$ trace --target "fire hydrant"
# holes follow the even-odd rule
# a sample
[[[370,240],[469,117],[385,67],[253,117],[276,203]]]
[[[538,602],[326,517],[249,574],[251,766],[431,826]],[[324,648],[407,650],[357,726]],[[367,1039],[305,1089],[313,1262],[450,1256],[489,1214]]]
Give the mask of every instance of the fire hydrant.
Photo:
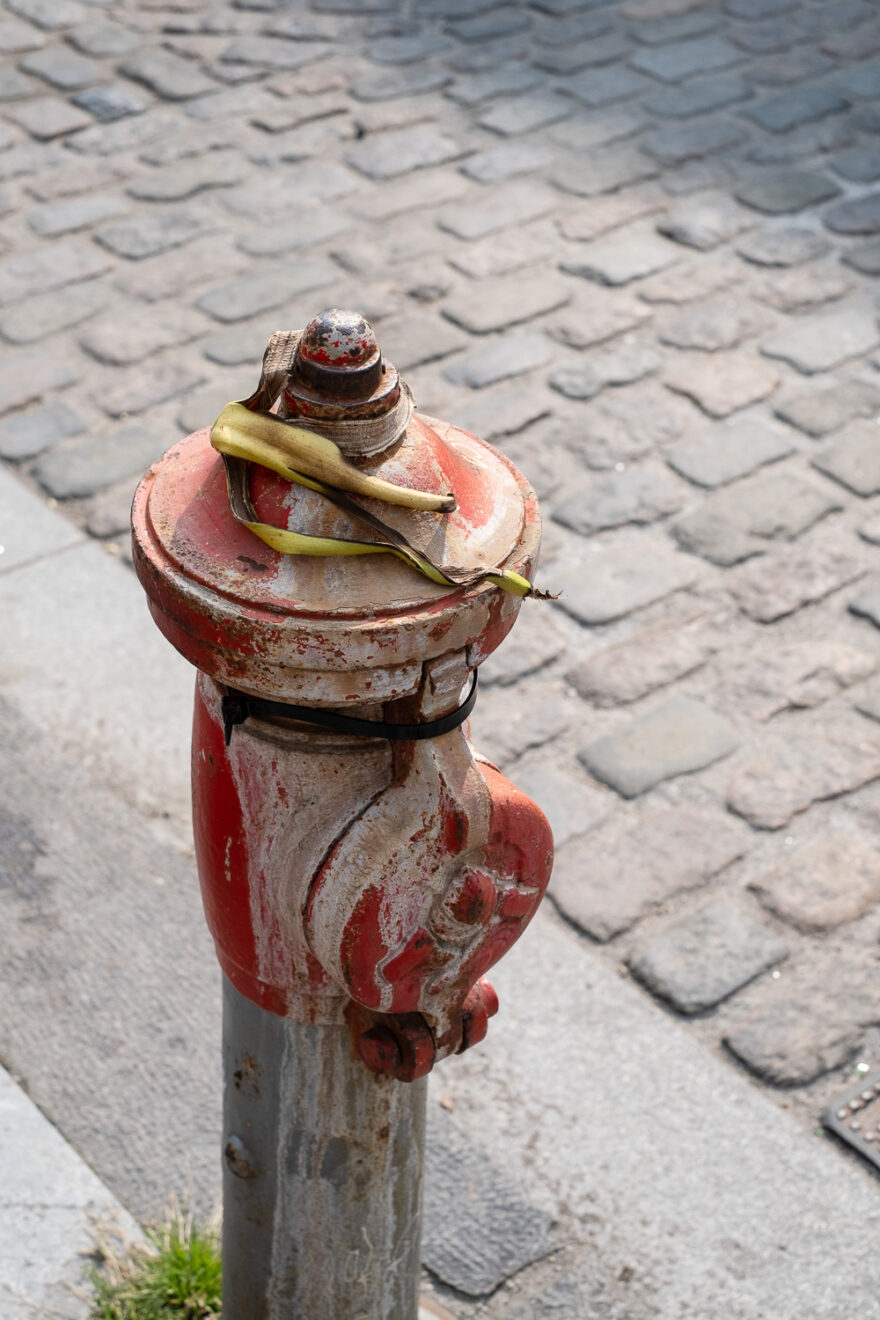
[[[320,481],[286,479],[285,470],[219,454],[205,428],[176,444],[145,474],[133,507],[134,562],[156,624],[198,671],[192,749],[194,833],[203,903],[223,973],[224,1149],[223,1305],[225,1320],[416,1320],[427,1074],[437,1061],[480,1042],[498,1002],[484,974],[514,942],[534,913],[549,880],[553,841],[543,813],[468,744],[464,724],[476,695],[476,671],[513,625],[523,597],[497,583],[529,579],[540,543],[536,496],[512,464],[483,440],[414,411],[410,393],[360,316],[331,310],[300,333],[272,337],[258,394],[246,403],[269,429],[289,425],[333,441],[351,468],[405,490],[444,496],[444,513],[388,505],[368,495],[328,501]],[[303,554],[272,548],[273,529],[322,540]],[[343,549],[376,541],[376,526],[387,532],[386,554]],[[439,581],[413,567],[440,564]]]

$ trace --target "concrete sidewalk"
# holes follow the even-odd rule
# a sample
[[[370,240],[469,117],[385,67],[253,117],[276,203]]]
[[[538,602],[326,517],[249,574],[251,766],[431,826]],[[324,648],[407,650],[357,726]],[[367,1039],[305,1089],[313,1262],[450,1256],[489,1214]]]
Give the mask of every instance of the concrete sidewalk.
[[[565,1320],[787,1320],[880,1317],[880,1260],[872,1245],[880,1219],[876,1182],[819,1134],[810,1134],[619,975],[548,907],[497,972],[503,1009],[480,1050],[437,1070],[432,1093],[432,1160],[425,1256],[436,1292],[459,1316],[514,1320],[545,1314]],[[185,1194],[203,1209],[217,1198],[219,1113],[217,976],[183,833],[191,673],[157,635],[126,565],[68,533],[68,525],[6,475],[0,481],[0,521],[10,529],[0,578],[0,741],[6,766],[2,834],[5,920],[0,935],[0,1053],[44,1112],[124,1205],[141,1217],[160,1214],[169,1193]],[[32,1226],[54,1285],[68,1280],[85,1232],[81,1213],[63,1240],[47,1217]],[[26,1141],[17,1122],[4,1127],[3,1167]],[[19,1210],[9,1206],[3,1214],[3,1238],[18,1232]],[[46,552],[25,541],[39,518]],[[104,1195],[73,1160],[94,1198]]]

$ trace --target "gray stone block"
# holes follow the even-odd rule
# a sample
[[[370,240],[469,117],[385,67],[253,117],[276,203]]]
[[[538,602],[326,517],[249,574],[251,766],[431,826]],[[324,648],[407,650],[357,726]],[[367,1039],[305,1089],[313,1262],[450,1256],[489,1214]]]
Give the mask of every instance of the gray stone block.
[[[119,65],[121,74],[145,85],[159,96],[172,101],[182,100],[216,90],[217,84],[200,72],[193,63],[167,51],[157,50],[146,50],[134,55]]]
[[[750,84],[740,77],[732,76],[722,76],[711,78],[691,80],[679,87],[668,87],[646,98],[644,106],[652,114],[670,118],[691,118],[698,115],[703,115],[750,98],[754,93]]]
[[[698,201],[689,200],[670,209],[657,223],[657,231],[677,242],[702,251],[707,251],[734,237],[753,223],[752,219],[723,194]]]
[[[547,817],[552,829],[555,847],[559,849],[569,840],[594,827],[609,814],[613,804],[610,794],[589,783],[578,767],[569,770],[549,763],[546,755],[535,754],[510,767],[510,775],[514,782],[535,801]]]
[[[50,451],[39,460],[35,469],[35,477],[48,493],[60,499],[88,496],[128,477],[141,474],[161,453],[162,443],[155,434],[137,424],[120,428],[103,436],[94,436]]]
[[[774,133],[783,133],[801,124],[848,109],[848,101],[837,93],[819,86],[806,86],[782,93],[754,107],[747,108],[743,113],[762,127]]]
[[[455,159],[464,154],[464,149],[448,135],[429,125],[416,125],[366,137],[346,152],[346,161],[365,175],[378,180],[390,179],[414,170],[441,164]]]
[[[813,638],[808,641],[765,645],[733,657],[724,666],[720,686],[725,701],[754,720],[766,721],[783,712],[816,708],[853,684],[860,683],[877,669],[877,662],[869,652],[843,642]]]
[[[691,558],[675,552],[664,540],[646,540],[627,534],[595,544],[590,553],[577,560],[569,557],[553,565],[555,589],[561,592],[557,605],[581,623],[591,625],[609,622],[663,598],[693,583],[697,575],[697,566]]]
[[[880,389],[869,382],[847,379],[843,389],[837,384],[821,389],[798,394],[775,406],[775,411],[779,417],[816,438],[837,430],[855,418],[871,418],[880,414]]]
[[[856,183],[873,183],[880,180],[880,150],[871,145],[864,145],[835,156],[830,162],[832,169],[843,178]]]
[[[760,349],[764,355],[786,361],[804,374],[812,374],[832,369],[848,359],[866,354],[880,342],[876,313],[861,305],[851,305],[806,318],[763,343]]]
[[[609,707],[634,701],[701,668],[719,646],[705,615],[693,614],[689,616],[677,617],[642,629],[626,641],[598,651],[566,674],[567,679],[584,699],[598,707]]]
[[[642,148],[661,163],[668,166],[681,165],[687,161],[721,153],[741,142],[745,136],[743,130],[733,122],[721,119],[709,119],[684,126],[665,126],[654,130],[645,136]]]
[[[68,134],[91,123],[89,116],[68,102],[56,97],[45,96],[29,99],[7,110],[7,117],[20,126],[33,137],[42,140],[48,140]]]
[[[815,802],[842,796],[880,777],[880,748],[875,737],[865,729],[865,733],[842,730],[830,736],[821,733],[793,735],[768,740],[758,752],[740,764],[730,779],[727,792],[727,806],[758,829],[776,830],[787,826],[794,816],[805,811]]]
[[[628,524],[648,524],[678,511],[684,501],[684,493],[679,483],[668,478],[659,464],[655,463],[596,481],[573,494],[553,510],[555,520],[583,535]]]
[[[880,240],[876,240],[870,243],[853,248],[846,252],[842,259],[847,265],[864,274],[874,276],[880,274]]]
[[[668,83],[676,83],[696,74],[712,72],[742,61],[742,52],[721,37],[707,36],[699,38],[640,50],[629,60],[632,67]]]
[[[473,200],[466,206],[455,204],[441,210],[436,217],[439,227],[462,239],[475,240],[509,227],[519,226],[555,211],[559,205],[558,192],[542,182],[515,180],[506,185],[502,185]]]
[[[826,225],[836,232],[849,235],[854,234],[874,234],[880,232],[880,191],[865,196],[839,203],[827,211],[824,217]]]
[[[876,421],[854,421],[842,431],[833,443],[814,456],[812,462],[814,466],[858,495],[866,497],[880,492],[880,434]]]
[[[820,1006],[810,999],[777,996],[767,1008],[733,1027],[724,1037],[724,1043],[733,1055],[761,1080],[780,1087],[803,1086],[845,1064],[858,1047],[863,1033],[857,1024],[832,1007]]]
[[[466,159],[461,167],[462,173],[484,184],[497,184],[522,174],[530,174],[546,165],[548,157],[546,144],[529,141],[504,143],[473,154]]]
[[[113,83],[87,90],[72,98],[75,104],[92,115],[97,120],[102,123],[111,122],[133,115],[141,114],[149,108],[149,103],[124,83]]]
[[[34,74],[62,91],[76,91],[88,86],[100,79],[100,73],[96,65],[89,60],[64,46],[52,45],[35,51],[25,56],[18,66],[26,72]]]
[[[512,100],[505,99],[497,103],[481,115],[478,121],[483,127],[505,136],[514,136],[540,129],[569,117],[576,107],[571,99],[553,92],[535,92],[526,92]]]
[[[476,349],[444,368],[444,376],[454,384],[463,384],[473,388],[480,389],[512,376],[517,376],[545,365],[553,357],[554,350],[549,340],[543,334],[521,334],[503,336],[485,347]]]
[[[274,309],[299,294],[311,291],[338,279],[338,269],[327,259],[316,257],[295,264],[269,270],[262,270],[210,290],[198,299],[197,306],[220,322],[229,323],[246,319],[261,312]]]
[[[701,358],[672,368],[664,379],[668,387],[691,398],[710,416],[720,418],[760,401],[772,393],[780,381],[778,374],[759,359],[746,354],[733,351],[706,358]]]
[[[80,24],[66,36],[68,41],[79,50],[98,59],[118,58],[133,52],[139,44],[139,35],[112,21],[97,20]]]
[[[737,252],[747,260],[758,265],[770,267],[790,267],[802,264],[826,253],[831,245],[822,233],[801,224],[792,224],[756,231],[743,237],[737,245]]]
[[[824,489],[792,472],[782,470],[736,484],[711,496],[675,524],[674,535],[685,547],[721,566],[728,566],[764,552],[770,539],[793,539],[824,517],[842,507],[840,501]]]
[[[567,89],[589,108],[600,108],[637,95],[656,86],[650,79],[623,65],[613,65],[595,69],[588,69],[567,81]]]
[[[166,348],[176,347],[194,340],[205,328],[203,320],[192,309],[158,304],[133,318],[125,307],[110,311],[92,321],[78,337],[80,345],[90,354],[102,362],[117,366],[139,363],[152,354]]]
[[[122,213],[128,208],[125,199],[109,194],[91,193],[84,196],[47,204],[31,212],[28,217],[28,223],[31,229],[41,237],[55,237],[83,229]]]
[[[827,175],[805,171],[776,169],[746,180],[737,186],[736,195],[739,200],[754,209],[770,214],[794,213],[819,204],[840,194],[840,188]]]
[[[683,440],[667,453],[667,462],[679,473],[695,484],[709,488],[721,486],[747,475],[763,465],[776,462],[794,452],[793,436],[782,429],[759,420],[735,422],[692,439]]]
[[[677,894],[694,889],[721,872],[746,852],[752,838],[750,830],[728,815],[716,810],[701,811],[690,806],[674,805],[633,818],[616,813],[611,819],[564,845],[557,854],[549,892],[555,904],[567,918],[598,941],[607,942]]]
[[[749,887],[772,913],[801,931],[811,934],[821,933],[860,918],[880,900],[880,859],[876,850],[855,836],[840,829],[832,829],[826,835],[788,854],[780,864],[751,883]]]
[[[686,697],[676,697],[619,730],[596,741],[581,751],[580,758],[589,772],[625,797],[637,797],[665,780],[703,769],[733,752],[739,741],[733,726],[723,717],[701,703]]]
[[[446,89],[446,95],[456,101],[468,106],[473,106],[495,97],[515,94],[527,91],[541,81],[533,69],[524,64],[517,63],[505,65],[479,73],[457,79]]]
[[[202,218],[190,212],[181,210],[165,210],[161,212],[149,212],[106,226],[97,232],[95,237],[101,245],[120,256],[133,260],[140,260],[170,250],[190,241],[205,232],[205,223]]]
[[[836,546],[825,546],[817,543],[785,548],[762,560],[759,565],[738,570],[729,583],[732,595],[742,610],[757,622],[770,623],[830,594],[864,573],[864,564],[860,559]]]
[[[738,902],[722,896],[668,926],[639,946],[627,961],[634,976],[654,994],[670,1003],[683,1014],[699,1013],[716,1006],[788,956],[788,949],[784,941],[760,923]]]
[[[482,282],[478,300],[469,289],[452,295],[442,306],[443,314],[451,321],[474,334],[483,334],[519,324],[565,305],[571,297],[571,287],[557,278],[536,274],[531,274],[518,278],[500,279]]]
[[[76,373],[69,365],[51,355],[41,354],[22,356],[6,355],[0,370],[0,416],[23,407],[76,381]]]
[[[668,267],[681,257],[680,250],[673,244],[657,235],[649,225],[642,223],[595,240],[587,244],[562,261],[561,270],[612,286],[626,284]]]
[[[585,367],[565,367],[554,372],[549,378],[551,386],[570,399],[590,399],[607,386],[619,386],[636,382],[657,371],[663,362],[660,354],[648,343],[620,341],[599,350]]]
[[[63,297],[53,292],[23,301],[0,315],[0,331],[6,339],[18,344],[42,341],[54,334],[88,320],[102,310],[110,300],[111,294],[105,283],[91,282],[66,287]]]
[[[200,157],[154,170],[137,178],[129,184],[127,190],[131,196],[141,200],[160,202],[182,201],[205,190],[231,186],[242,183],[247,174],[246,163],[236,152],[210,152]]]
[[[767,316],[753,305],[734,297],[726,296],[703,302],[691,302],[684,309],[664,319],[657,334],[661,342],[685,349],[698,349],[711,352],[733,347],[745,338],[750,338],[767,326]]]
[[[34,457],[45,449],[52,447],[64,438],[82,433],[87,425],[73,409],[58,400],[33,410],[16,412],[0,421],[0,456],[13,461],[23,461]]]

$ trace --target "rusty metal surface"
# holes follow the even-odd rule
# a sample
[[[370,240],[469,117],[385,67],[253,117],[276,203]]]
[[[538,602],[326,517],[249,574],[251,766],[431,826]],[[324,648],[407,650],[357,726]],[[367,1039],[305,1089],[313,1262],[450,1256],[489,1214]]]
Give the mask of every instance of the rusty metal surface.
[[[876,1167],[880,1169],[880,1070],[866,1075],[839,1095],[824,1113],[822,1121],[827,1128]]]

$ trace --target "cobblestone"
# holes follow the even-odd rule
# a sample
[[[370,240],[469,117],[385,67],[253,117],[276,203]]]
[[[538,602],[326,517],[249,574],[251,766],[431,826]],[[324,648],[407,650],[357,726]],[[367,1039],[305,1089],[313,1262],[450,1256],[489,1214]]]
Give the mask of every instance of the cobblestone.
[[[153,309],[141,311],[136,319],[117,310],[96,318],[79,336],[79,344],[98,361],[117,366],[141,362],[147,357],[162,349],[182,345],[197,337],[204,328],[204,322],[197,314],[188,309],[157,304]]]
[[[537,334],[508,335],[482,348],[475,349],[445,369],[444,375],[453,383],[480,389],[499,381],[546,364],[552,356],[552,346],[545,336]]]
[[[812,460],[814,466],[858,495],[866,497],[880,492],[880,450],[876,421],[863,420],[852,423],[843,430],[832,444],[815,455]]]
[[[788,949],[784,941],[757,921],[742,905],[726,898],[720,898],[675,922],[639,946],[629,960],[630,970],[652,993],[669,1002],[682,1013],[693,1014],[712,1008],[788,956]]]
[[[722,38],[709,36],[676,43],[671,43],[640,50],[632,57],[630,64],[635,68],[665,82],[674,83],[694,75],[707,73],[725,68],[742,60],[742,52]]]
[[[563,914],[597,940],[605,942],[633,926],[643,916],[677,894],[696,889],[728,867],[749,849],[749,831],[718,811],[701,812],[687,806],[674,806],[637,818],[618,816],[563,846],[558,853],[550,886],[550,895]]]
[[[740,569],[731,586],[732,595],[743,611],[758,622],[771,623],[799,609],[806,604],[821,600],[859,576],[865,570],[862,561],[850,553],[833,546],[815,544],[802,547],[790,547],[763,561],[759,566]]]
[[[794,539],[821,519],[842,507],[841,502],[825,490],[793,473],[778,471],[741,482],[704,500],[702,504],[675,524],[674,531],[679,542],[687,548],[721,566],[726,567],[765,552],[769,539]]]
[[[172,101],[182,100],[216,90],[217,84],[202,74],[188,61],[164,51],[144,51],[124,61],[120,66],[120,71],[123,75],[143,84],[158,95]]]
[[[51,96],[44,96],[25,101],[6,112],[8,117],[23,128],[32,136],[41,140],[47,140],[63,136],[88,125],[91,121],[88,115],[69,103]]]
[[[238,279],[210,290],[198,299],[197,306],[217,320],[227,323],[244,320],[261,312],[275,309],[298,293],[303,293],[330,283],[338,276],[338,271],[329,261],[319,258],[310,258],[294,265],[270,269]]]
[[[801,124],[847,109],[848,103],[843,97],[822,87],[806,87],[784,92],[754,107],[747,108],[743,113],[764,128],[775,133],[782,133]]]
[[[841,830],[832,830],[829,834],[790,854],[781,864],[752,883],[750,887],[768,910],[795,928],[808,933],[819,933],[858,919],[880,899],[880,863],[876,851],[858,838]]]
[[[150,173],[142,176],[128,186],[128,192],[132,197],[142,200],[161,202],[181,201],[205,190],[220,187],[227,187],[242,182],[246,173],[243,161],[234,153],[211,152],[202,157],[156,169]]]
[[[880,191],[857,199],[844,201],[829,209],[824,218],[827,226],[836,232],[851,235],[880,233]]]
[[[591,552],[582,559],[554,565],[554,579],[560,592],[559,607],[583,624],[592,625],[610,622],[661,599],[693,583],[697,576],[693,561],[669,548],[662,542],[654,542],[648,547],[631,533],[624,533],[600,543],[594,543]]]
[[[862,1034],[858,1026],[832,1006],[817,1007],[814,996],[807,1000],[797,995],[790,998],[776,997],[768,1008],[733,1028],[723,1039],[732,1054],[761,1079],[780,1087],[804,1085],[844,1064],[856,1050]]]
[[[639,796],[665,780],[700,770],[731,754],[739,742],[732,725],[716,712],[691,698],[675,697],[621,729],[598,740],[582,750],[580,758],[588,772],[627,798]]]
[[[635,701],[700,669],[717,649],[718,640],[707,624],[707,615],[692,613],[643,628],[631,639],[599,651],[582,664],[567,672],[566,677],[583,698],[600,707],[610,707]]]
[[[570,286],[557,279],[535,274],[512,280],[505,279],[482,282],[480,300],[474,300],[469,291],[453,295],[447,299],[443,309],[445,315],[456,324],[475,334],[483,334],[519,324],[556,309],[565,304],[571,297]]]
[[[755,286],[753,292],[763,303],[780,311],[799,313],[808,311],[839,299],[854,289],[855,283],[835,262],[825,262],[788,270],[766,277]]]
[[[5,306],[24,298],[56,289],[75,282],[103,274],[110,264],[104,255],[92,244],[80,239],[69,239],[36,251],[10,255],[0,259],[0,306]]]
[[[127,477],[140,475],[161,452],[161,441],[151,432],[137,425],[130,425],[104,435],[70,443],[50,451],[37,461],[35,477],[49,494],[60,499],[88,496]]]
[[[787,826],[794,816],[805,811],[815,802],[851,792],[880,776],[880,750],[875,739],[866,732],[857,736],[840,730],[831,735],[791,735],[784,740],[770,740],[762,751],[739,767],[730,778],[727,799],[728,807],[758,829],[776,830]]]
[[[101,123],[110,122],[132,115],[140,114],[148,109],[149,103],[125,84],[117,83],[93,88],[80,93],[72,98],[74,104],[89,113]]]
[[[84,229],[125,211],[127,207],[124,199],[110,194],[90,193],[84,196],[43,206],[31,212],[28,218],[29,227],[41,237],[54,237]]]
[[[684,310],[664,319],[657,331],[661,342],[685,349],[697,349],[712,351],[732,347],[766,327],[767,319],[755,306],[728,296],[703,303],[689,303]]]
[[[666,383],[670,388],[691,398],[711,417],[721,418],[764,399],[774,391],[779,382],[779,375],[758,359],[742,354],[728,353],[726,357],[697,359],[673,368],[666,375]]]
[[[39,408],[13,413],[0,421],[0,457],[16,462],[25,461],[35,457],[45,449],[52,448],[66,437],[81,434],[86,428],[86,423],[68,404],[56,401]]]
[[[746,181],[737,188],[736,195],[739,200],[756,210],[770,214],[795,213],[816,205],[838,195],[841,189],[826,175],[814,172],[791,170],[774,170]]]
[[[852,268],[865,274],[872,275],[880,274],[880,240],[868,244],[862,245],[847,252],[843,259]]]
[[[463,239],[470,240],[481,238],[517,223],[522,224],[549,214],[558,207],[558,193],[545,185],[514,180],[493,190],[485,196],[471,200],[466,204],[448,206],[439,213],[437,221],[441,228]]]
[[[670,118],[692,118],[748,99],[754,94],[751,85],[740,77],[732,76],[692,80],[681,87],[667,88],[645,99],[644,107],[653,114]]]
[[[685,498],[679,485],[669,478],[657,463],[640,469],[635,469],[598,481],[576,492],[555,509],[553,516],[560,523],[583,535],[628,524],[647,524],[679,511]]]
[[[701,251],[707,251],[733,238],[752,223],[751,218],[726,197],[720,195],[713,198],[681,203],[669,211],[657,224],[658,232],[678,242]]]
[[[26,55],[19,66],[24,71],[35,75],[62,91],[77,91],[98,81],[97,67],[90,61],[74,51],[57,46],[47,46]]]
[[[81,285],[67,286],[62,297],[56,292],[37,296],[19,303],[0,315],[0,333],[12,343],[21,344],[41,341],[52,335],[90,319],[104,308],[109,300],[111,294],[106,286],[92,280]]]
[[[674,446],[667,454],[667,462],[679,473],[695,484],[712,489],[745,476],[768,463],[775,463],[788,456],[796,448],[791,434],[760,419],[751,418],[746,421],[739,420]]]
[[[560,264],[563,271],[609,285],[624,285],[670,266],[680,257],[680,250],[643,224],[631,227],[629,232],[623,231],[594,240]]]
[[[869,382],[857,380],[847,380],[843,389],[837,384],[825,388],[797,394],[777,404],[775,410],[780,417],[812,436],[819,437],[837,430],[856,418],[870,418],[880,412],[880,389]]]
[[[850,306],[836,309],[803,320],[762,344],[762,352],[767,356],[785,360],[805,375],[826,371],[854,357],[859,357],[874,348],[880,340],[876,314],[864,307]]]
[[[663,361],[659,353],[650,345],[636,341],[628,342],[628,336],[596,352],[590,364],[584,367],[568,367],[555,372],[550,376],[550,384],[566,397],[576,399],[590,399],[606,387],[625,385],[640,380],[657,371]]]

